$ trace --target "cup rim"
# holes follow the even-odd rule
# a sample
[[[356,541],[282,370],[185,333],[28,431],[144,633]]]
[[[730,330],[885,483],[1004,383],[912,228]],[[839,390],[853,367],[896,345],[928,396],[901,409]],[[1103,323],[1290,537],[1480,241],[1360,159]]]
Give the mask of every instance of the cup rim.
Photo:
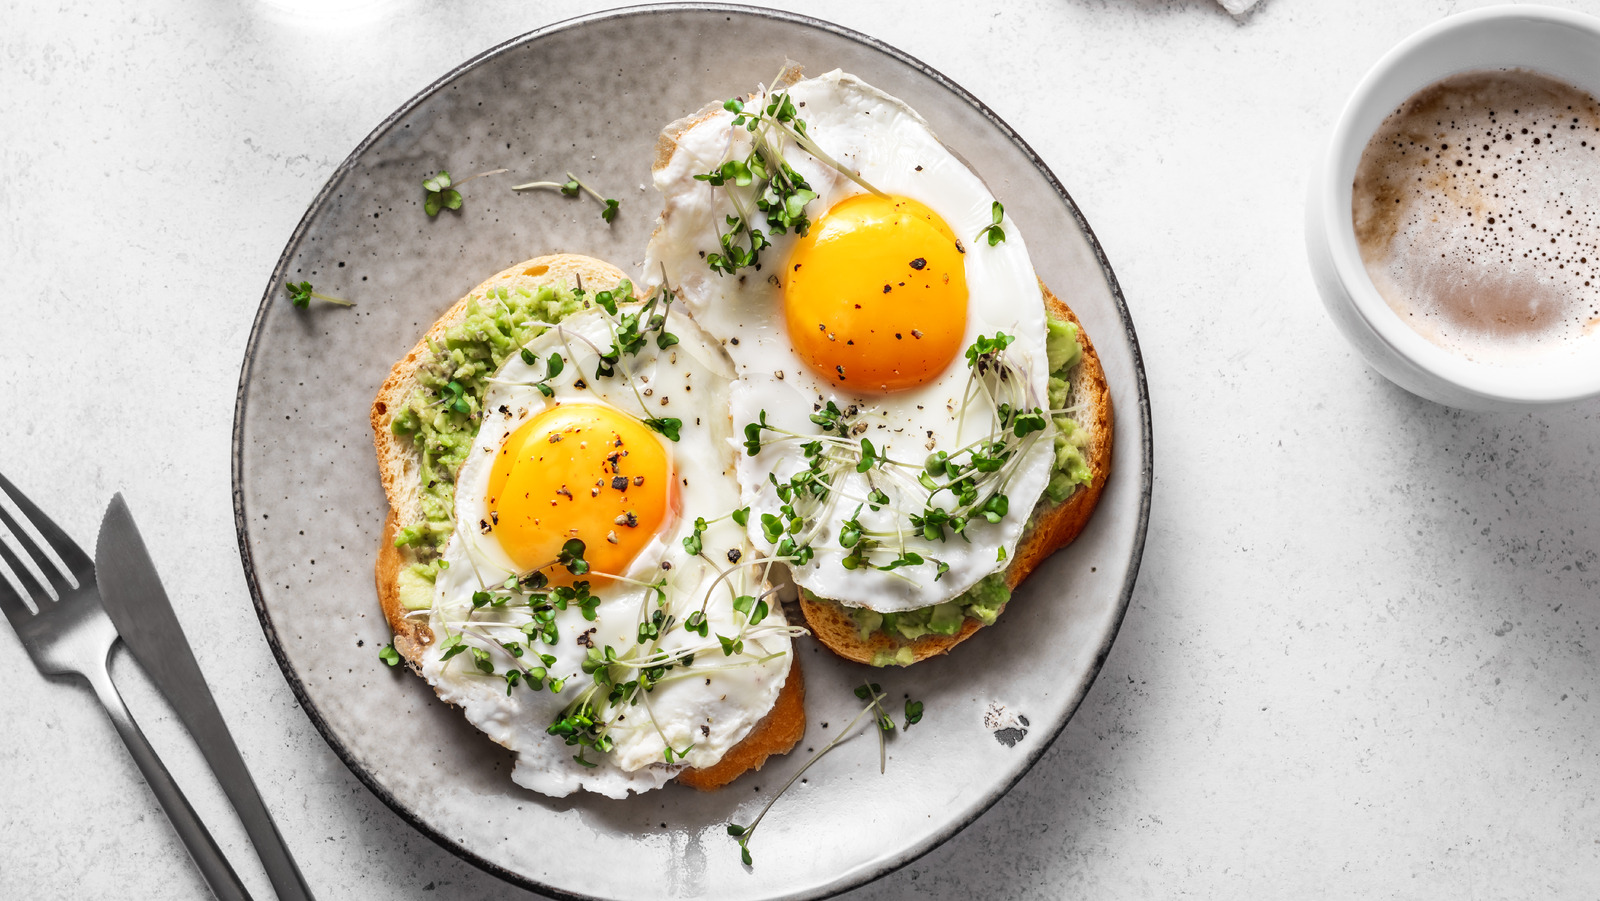
[[[1455,34],[1491,22],[1513,19],[1565,26],[1591,35],[1600,56],[1600,18],[1584,13],[1549,6],[1503,4],[1451,15],[1414,32],[1390,49],[1367,71],[1345,103],[1336,124],[1317,179],[1323,229],[1334,271],[1353,308],[1392,353],[1426,372],[1487,401],[1517,404],[1549,404],[1577,400],[1600,394],[1600,366],[1585,373],[1575,365],[1570,375],[1552,380],[1549,366],[1534,364],[1515,366],[1470,360],[1427,339],[1400,319],[1375,287],[1363,264],[1355,239],[1349,199],[1342,196],[1348,181],[1341,173],[1356,166],[1371,134],[1353,135],[1356,121],[1372,108],[1377,97],[1391,91],[1398,72],[1414,54]],[[1493,62],[1478,66],[1446,67],[1406,92],[1406,98],[1427,84],[1460,72],[1495,67]],[[1542,71],[1532,60],[1525,68]],[[1354,156],[1340,150],[1354,146]]]

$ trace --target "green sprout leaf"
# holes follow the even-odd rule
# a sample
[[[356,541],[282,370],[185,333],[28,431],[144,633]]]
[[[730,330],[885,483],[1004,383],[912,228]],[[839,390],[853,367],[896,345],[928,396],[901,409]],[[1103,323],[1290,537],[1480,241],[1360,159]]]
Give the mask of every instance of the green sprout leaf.
[[[924,706],[922,702],[907,699],[904,707],[905,717],[904,728],[909,729],[911,726],[920,722],[923,715]]]
[[[474,646],[469,649],[471,654],[474,659],[474,664],[481,673],[488,675],[494,674],[494,666],[489,654],[486,650]]]
[[[1044,430],[1046,426],[1046,419],[1042,410],[1036,407],[1032,412],[1017,415],[1013,423],[1014,434],[1020,438],[1035,432]]]
[[[706,521],[702,518],[697,518],[690,536],[685,537],[682,542],[686,552],[692,556],[697,556],[703,551],[703,533],[707,527]]]
[[[503,173],[506,169],[502,168],[478,173],[463,179],[459,182],[453,182],[448,172],[441,170],[437,175],[423,179],[422,185],[425,192],[424,208],[429,218],[436,217],[442,209],[457,210],[461,209],[463,201],[459,188],[466,183],[476,178]]]
[[[382,646],[379,652],[380,659],[388,665],[392,667],[400,663],[402,658],[392,643]]]
[[[993,201],[991,211],[991,224],[980,231],[976,238],[978,240],[987,240],[988,246],[995,246],[1005,240],[1005,234],[1001,226],[1001,222],[1004,215],[1004,209],[1000,201]]]
[[[907,551],[890,563],[876,568],[882,571],[891,571],[900,567],[905,566],[921,565],[924,561],[922,557],[914,552]]]
[[[769,614],[769,608],[765,600],[759,600],[752,596],[738,596],[733,603],[734,609],[746,616],[748,624],[752,626],[759,624]]]
[[[354,305],[352,302],[335,297],[316,292],[310,282],[304,281],[297,283],[285,281],[284,286],[292,305],[300,309],[308,309],[311,298],[317,298],[336,305],[349,307]]]
[[[646,425],[666,437],[670,440],[676,442],[680,440],[681,420],[677,418],[667,417],[663,418],[654,418],[643,420]]]
[[[860,459],[856,466],[856,472],[865,473],[883,459],[877,453],[869,439],[862,438],[860,448]]]
[[[458,632],[449,636],[440,644],[441,654],[441,661],[447,661],[458,654],[466,650],[467,646],[463,644],[463,634]]]
[[[573,538],[565,542],[557,560],[562,565],[573,575],[582,575],[588,573],[590,569],[588,562],[584,559],[585,545],[581,539]]]
[[[424,210],[430,218],[435,217],[443,209],[459,210],[462,205],[462,198],[458,190],[451,187],[452,181],[450,174],[442,169],[437,175],[423,180],[423,188],[425,192]]]

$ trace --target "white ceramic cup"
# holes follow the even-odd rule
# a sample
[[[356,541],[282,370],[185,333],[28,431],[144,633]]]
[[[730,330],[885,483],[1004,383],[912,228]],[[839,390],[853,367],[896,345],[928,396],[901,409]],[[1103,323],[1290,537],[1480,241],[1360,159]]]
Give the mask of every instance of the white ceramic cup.
[[[1448,17],[1410,36],[1385,55],[1364,77],[1342,111],[1325,155],[1313,173],[1308,198],[1306,238],[1313,276],[1326,308],[1339,328],[1380,374],[1417,395],[1448,406],[1482,410],[1518,410],[1600,396],[1600,340],[1581,342],[1575,352],[1555,351],[1531,363],[1513,364],[1474,361],[1431,342],[1402,321],[1375,288],[1362,263],[1352,225],[1352,184],[1361,153],[1384,118],[1418,90],[1452,74],[1473,70],[1521,68],[1542,72],[1600,97],[1600,18],[1548,7],[1519,5],[1490,7]]]

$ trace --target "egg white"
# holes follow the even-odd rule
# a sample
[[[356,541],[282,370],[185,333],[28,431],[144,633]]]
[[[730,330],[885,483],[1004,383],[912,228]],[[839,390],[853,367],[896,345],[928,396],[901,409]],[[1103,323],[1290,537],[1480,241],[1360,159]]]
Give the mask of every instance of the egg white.
[[[599,766],[587,767],[574,760],[576,750],[546,728],[592,679],[580,670],[589,648],[578,637],[623,654],[635,645],[645,589],[616,580],[591,588],[600,601],[595,621],[587,621],[576,606],[556,613],[557,643],[528,642],[518,629],[531,619],[527,607],[472,608],[473,592],[502,584],[516,569],[495,542],[484,500],[496,453],[509,433],[550,404],[602,402],[637,418],[673,416],[683,420],[678,442],[663,441],[674,462],[682,514],[662,528],[623,576],[646,583],[667,577],[667,609],[680,623],[699,605],[733,549],[750,558],[744,530],[726,518],[710,524],[703,536],[705,557],[690,557],[681,543],[697,518],[721,517],[738,506],[727,416],[728,362],[715,343],[681,315],[670,316],[667,328],[680,338],[679,345],[659,351],[652,340],[636,358],[625,358],[614,378],[595,377],[599,350],[611,347],[613,322],[600,308],[573,315],[528,344],[538,361],[531,366],[514,354],[497,374],[483,402],[484,419],[470,455],[457,475],[456,530],[442,556],[449,566],[438,574],[429,622],[436,640],[423,653],[422,672],[443,700],[459,706],[475,726],[517,754],[513,780],[546,795],[565,796],[580,788],[614,798],[658,787],[684,766],[714,765],[771,708],[790,666],[788,629],[776,604],[739,655],[699,654],[687,677],[662,682],[639,704],[623,712],[609,732],[616,745],[610,753],[585,757]],[[475,630],[463,632],[465,645],[488,651],[501,672],[513,661],[497,641],[524,641],[531,652],[555,656],[548,675],[567,680],[561,693],[515,685],[508,694],[505,678],[478,673],[468,652],[443,660],[442,643],[469,615]],[[759,571],[745,570],[708,593],[709,640],[674,629],[659,644],[665,650],[689,648],[739,633],[744,617],[732,609],[729,583],[755,594]],[[553,351],[567,360],[548,401],[532,384],[545,376],[545,361]],[[689,752],[680,762],[667,763],[666,747]]]
[[[953,452],[990,432],[995,408],[981,400],[961,410],[969,371],[960,355],[936,378],[918,387],[885,395],[850,393],[808,368],[789,343],[778,274],[798,236],[770,235],[772,246],[761,252],[761,268],[724,276],[709,269],[704,255],[718,250],[718,231],[734,209],[725,191],[693,178],[732,158],[742,159],[750,152],[750,136],[719,106],[668,129],[677,147],[654,180],[665,201],[661,221],[647,251],[646,272],[663,271],[706,331],[721,340],[738,373],[729,402],[736,430],[765,413],[768,423],[805,435],[826,434],[808,417],[828,402],[864,410],[865,431],[854,432],[891,459],[920,464],[933,449]],[[962,243],[969,298],[964,346],[1002,332],[1015,338],[1005,356],[1024,373],[1030,407],[1047,408],[1046,316],[1041,291],[1023,239],[1010,217],[1002,219],[1005,241],[993,247],[976,237],[990,224],[993,195],[976,175],[946,149],[919,115],[899,100],[837,70],[788,89],[810,136],[829,154],[883,192],[918,200],[942,217]],[[818,595],[887,613],[935,605],[965,591],[1009,559],[1051,474],[1054,427],[1051,423],[1018,457],[1006,490],[1009,512],[995,525],[975,516],[962,537],[930,542],[919,535],[907,538],[903,548],[947,563],[950,570],[937,578],[933,563],[886,572],[867,567],[847,571],[839,562],[847,552],[836,541],[842,523],[875,486],[900,499],[892,480],[849,473],[837,485],[812,542],[816,557],[793,570],[795,582]],[[807,466],[799,441],[765,443],[757,455],[740,454],[737,469],[742,500],[758,512],[775,512],[781,503],[768,473],[783,481]],[[790,143],[784,156],[820,196],[807,206],[813,223],[839,201],[864,189]],[[868,530],[904,527],[907,521],[890,510],[862,509],[856,519]],[[751,516],[751,540],[768,549],[756,516]],[[760,94],[748,106],[767,102]]]

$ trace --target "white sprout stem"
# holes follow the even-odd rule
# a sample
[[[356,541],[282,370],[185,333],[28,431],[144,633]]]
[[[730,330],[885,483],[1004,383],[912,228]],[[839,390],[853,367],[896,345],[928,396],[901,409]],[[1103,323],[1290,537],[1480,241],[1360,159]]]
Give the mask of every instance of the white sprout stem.
[[[579,379],[584,386],[584,390],[598,401],[604,404],[604,400],[584,372],[582,368],[578,363],[578,356],[568,341],[569,333],[566,329],[558,327],[557,332],[563,347],[567,351],[569,360],[578,374]],[[595,344],[583,335],[571,335],[587,344],[594,350],[597,357],[602,353]]]
[[[874,693],[874,699],[855,716],[840,733],[790,777],[783,787],[769,799],[751,825],[745,828],[740,836],[742,843],[747,845],[749,838],[767,813],[781,796],[815,763],[827,754],[847,737],[852,736],[862,717],[877,706],[877,699],[886,696]]]
[[[656,681],[656,686],[686,678],[696,678],[703,677],[705,673],[738,670],[760,665],[783,656],[789,652],[775,652],[757,658],[744,655],[730,662],[695,666],[678,672],[669,673]],[[790,627],[793,631],[787,633],[791,638],[809,634],[801,627]]]
[[[577,178],[570,171],[566,173],[572,182],[576,182],[581,189],[591,195],[599,202],[604,203],[608,200],[585,183]]]
[[[453,188],[457,188],[477,178],[505,173],[510,170],[505,168],[501,168],[478,173],[467,177],[458,182],[454,182],[448,187]]]
[[[783,558],[771,557],[764,557],[759,559],[744,561],[719,571],[717,578],[708,586],[699,610],[703,614],[709,602],[710,597],[717,585],[734,573],[752,566],[764,563],[770,563]],[[714,568],[718,568],[714,562],[706,560]],[[764,574],[763,582],[767,581]]]

